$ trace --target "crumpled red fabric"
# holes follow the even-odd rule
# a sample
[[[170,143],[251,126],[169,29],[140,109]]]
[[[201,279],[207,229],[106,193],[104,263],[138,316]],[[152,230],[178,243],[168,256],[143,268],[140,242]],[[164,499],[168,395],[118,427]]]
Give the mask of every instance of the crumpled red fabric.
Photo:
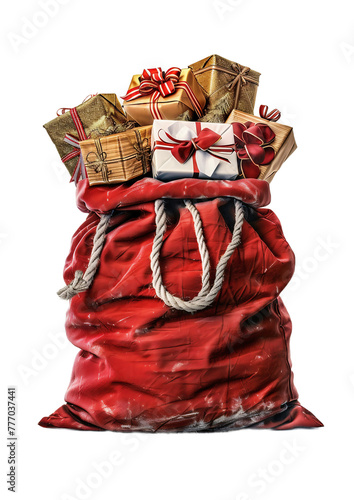
[[[72,281],[76,270],[85,271],[90,257],[95,231],[101,214],[115,210],[108,232],[98,271],[90,289],[72,298],[66,320],[66,329],[69,340],[79,348],[63,406],[39,423],[42,427],[61,427],[86,430],[138,431],[154,432],[227,430],[248,427],[286,429],[297,427],[320,427],[322,422],[300,405],[294,384],[289,351],[291,320],[279,296],[294,272],[294,255],[285,239],[278,219],[270,209],[260,208],[271,202],[268,182],[252,179],[233,181],[214,181],[194,179],[183,179],[165,183],[147,177],[131,184],[89,187],[87,180],[79,181],[77,189],[78,208],[90,215],[73,236],[70,252],[65,264],[64,279],[67,284]],[[245,219],[242,231],[242,241],[228,263],[222,288],[213,305],[205,310],[192,314],[174,310],[166,306],[156,295],[151,283],[150,256],[155,230],[154,200],[164,197],[169,220],[160,261],[166,289],[187,300],[198,294],[201,286],[201,264],[191,216],[180,200],[192,198],[200,213],[213,271],[230,241],[234,218],[233,197],[245,202]]]

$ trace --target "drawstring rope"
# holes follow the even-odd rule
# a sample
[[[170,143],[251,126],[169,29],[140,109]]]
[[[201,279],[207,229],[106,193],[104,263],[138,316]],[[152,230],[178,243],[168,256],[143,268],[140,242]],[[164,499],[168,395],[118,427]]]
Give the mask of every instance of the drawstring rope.
[[[202,262],[202,288],[198,295],[189,301],[185,301],[167,291],[162,282],[161,270],[159,262],[160,252],[163,242],[163,236],[166,230],[166,214],[164,208],[164,202],[161,200],[155,200],[156,224],[156,233],[150,258],[153,277],[153,286],[158,297],[167,305],[175,309],[191,312],[201,311],[212,304],[220,290],[224,280],[224,273],[228,262],[235,249],[241,243],[241,235],[244,217],[243,207],[240,201],[234,199],[235,207],[235,223],[232,238],[225,252],[217,265],[214,283],[210,290],[210,260],[208,251],[203,251],[201,243],[205,245],[204,237],[199,213],[190,201],[186,200],[185,203],[193,218],[197,240]]]
[[[86,270],[85,274],[80,270],[76,270],[74,280],[68,285],[64,287],[57,292],[60,298],[67,300],[71,299],[75,295],[88,289],[91,285],[99,265],[101,253],[105,242],[106,233],[113,211],[109,214],[101,215],[101,219],[97,227],[93,242],[93,247],[88,266]]]
[[[164,236],[167,226],[167,219],[163,200],[155,200],[156,232],[150,257],[153,280],[152,283],[158,297],[169,307],[191,313],[202,310],[211,305],[221,289],[224,279],[224,275],[227,264],[232,254],[241,241],[241,235],[244,217],[243,204],[239,201],[234,199],[235,207],[235,223],[231,241],[217,266],[214,283],[210,289],[210,257],[205,240],[200,215],[197,209],[190,200],[183,200],[192,216],[202,265],[202,287],[197,296],[188,301],[172,295],[163,285],[159,260]],[[91,286],[99,265],[101,253],[105,242],[106,233],[113,212],[102,216],[97,228],[93,243],[92,253],[85,274],[80,270],[76,270],[74,280],[68,285],[58,291],[59,298],[68,300],[77,294],[86,290]]]

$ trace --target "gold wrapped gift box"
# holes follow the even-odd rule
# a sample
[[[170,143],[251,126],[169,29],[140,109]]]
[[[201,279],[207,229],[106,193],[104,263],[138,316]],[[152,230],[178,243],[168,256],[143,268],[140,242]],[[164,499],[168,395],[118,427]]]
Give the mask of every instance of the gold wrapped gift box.
[[[81,153],[83,157],[88,179],[90,185],[117,183],[124,182],[135,178],[145,174],[151,169],[151,126],[139,127],[120,133],[83,141],[80,142]]]
[[[253,113],[259,81],[260,73],[234,62],[217,55],[212,55],[197,62],[189,66],[192,70],[199,84],[203,89],[207,100],[206,105],[206,113],[202,121],[219,122],[224,122],[234,108],[249,113]]]
[[[174,120],[179,119],[189,120],[198,119],[193,105],[185,90],[178,87],[173,93],[164,97],[160,95],[157,104],[162,119]],[[128,118],[135,121],[141,125],[151,125],[154,119],[151,113],[151,93],[132,100],[123,102],[123,106]],[[194,94],[201,108],[204,109],[206,101],[202,90],[190,69],[182,69],[179,78],[180,82],[186,82]],[[134,75],[130,84],[128,91],[140,85],[140,79],[141,75]]]
[[[269,164],[260,166],[260,172],[259,179],[268,181],[270,183],[278,170],[288,157],[295,151],[297,147],[292,127],[248,114],[235,109],[228,118],[226,123],[233,123],[237,122],[244,123],[248,122],[259,123],[263,123],[269,126],[275,134],[275,138],[271,145],[275,152],[274,160]]]
[[[106,133],[121,132],[132,126],[128,121],[115,94],[99,94],[86,101],[76,107],[77,112],[87,136],[96,137]],[[63,141],[67,133],[68,134],[78,139],[78,133],[69,110],[44,125],[61,158],[65,157],[73,150],[73,146]],[[71,175],[73,174],[78,158],[76,157],[65,162],[65,166]]]

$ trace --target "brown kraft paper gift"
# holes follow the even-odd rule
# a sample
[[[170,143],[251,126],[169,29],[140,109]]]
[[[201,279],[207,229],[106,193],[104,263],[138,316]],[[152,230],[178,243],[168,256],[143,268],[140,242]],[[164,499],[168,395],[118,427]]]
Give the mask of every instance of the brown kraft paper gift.
[[[290,155],[295,151],[297,147],[293,131],[293,128],[283,124],[278,123],[259,117],[242,112],[238,110],[233,110],[225,123],[233,123],[237,122],[244,123],[248,122],[259,123],[263,123],[269,126],[275,134],[275,138],[271,145],[275,152],[274,160],[269,164],[260,166],[260,172],[259,179],[268,181],[270,183],[273,179],[275,174]]]
[[[212,55],[189,66],[192,70],[200,86],[202,87],[207,99],[205,116],[200,121],[219,122],[224,122],[234,108],[251,114],[253,113],[259,81],[260,73],[234,62],[217,55]]]
[[[95,137],[107,133],[122,132],[133,125],[128,121],[115,94],[99,94],[86,101],[76,107],[77,112],[87,136]],[[78,132],[69,111],[58,116],[44,125],[61,158],[65,157],[73,150],[73,146],[63,141],[67,133],[68,134],[78,139]],[[76,157],[66,161],[65,166],[72,176],[77,163],[78,158]]]
[[[80,142],[80,146],[90,186],[91,185],[117,183],[124,182],[145,174],[151,169],[151,126],[139,127],[120,133],[87,140]]]

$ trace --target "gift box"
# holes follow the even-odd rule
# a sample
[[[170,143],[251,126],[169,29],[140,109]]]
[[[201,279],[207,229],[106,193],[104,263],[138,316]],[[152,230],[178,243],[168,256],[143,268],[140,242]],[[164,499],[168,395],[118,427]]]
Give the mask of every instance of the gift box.
[[[152,124],[154,119],[164,119],[173,120],[177,119],[188,120],[192,120],[202,116],[204,107],[206,102],[203,92],[190,69],[181,69],[173,67],[164,72],[159,68],[144,70],[142,74],[133,76],[128,92],[123,98],[124,100],[123,105],[128,118],[135,121],[141,125],[147,125]]]
[[[239,173],[234,141],[233,126],[228,124],[217,124],[163,120],[155,120],[153,124],[151,141],[153,150],[152,165],[152,172],[154,177],[164,181],[189,177],[196,177],[210,179],[235,179]]]
[[[294,152],[297,147],[292,127],[271,121],[266,118],[258,117],[237,110],[233,110],[228,118],[226,123],[233,124],[236,143],[236,147],[240,165],[241,176],[256,178],[270,182],[285,160]]]
[[[192,70],[198,82],[203,89],[207,100],[205,114],[201,121],[220,122],[224,122],[234,108],[249,113],[253,113],[259,81],[260,73],[234,62],[217,55],[213,55],[188,66]]]
[[[117,183],[124,182],[145,174],[151,170],[151,126],[139,127],[120,133],[83,141],[80,142],[81,153],[90,185]]]
[[[61,158],[70,174],[77,178],[80,173],[77,168],[80,166],[80,150],[78,144],[80,140],[84,140],[90,137],[97,137],[103,134],[123,131],[132,126],[128,121],[115,94],[98,94],[87,100],[75,108],[62,108],[63,114],[58,113],[57,117],[44,125],[44,126],[57,149]]]

